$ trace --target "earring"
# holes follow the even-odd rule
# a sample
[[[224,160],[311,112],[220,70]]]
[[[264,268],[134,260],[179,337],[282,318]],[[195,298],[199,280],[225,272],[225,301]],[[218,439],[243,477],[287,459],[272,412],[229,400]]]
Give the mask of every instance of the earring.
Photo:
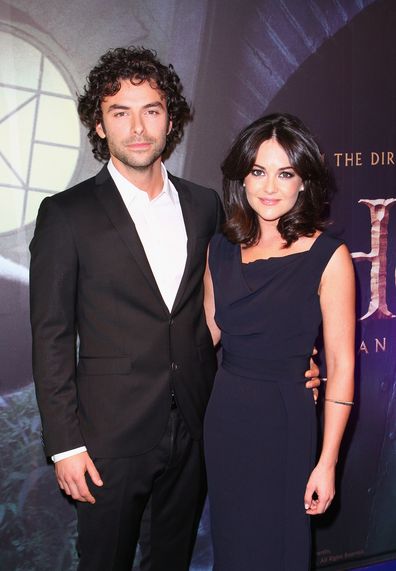
[[[246,188],[246,185],[243,181],[243,185],[242,183],[243,188]]]
[[[303,192],[304,190],[304,186],[301,186],[300,190],[299,188],[299,192]]]

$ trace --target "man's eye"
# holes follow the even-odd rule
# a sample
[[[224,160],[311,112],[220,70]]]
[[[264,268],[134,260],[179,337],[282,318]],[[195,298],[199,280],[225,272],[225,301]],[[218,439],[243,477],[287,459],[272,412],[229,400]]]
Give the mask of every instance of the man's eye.
[[[121,111],[116,113],[113,115],[116,117],[121,117],[126,116],[126,112],[125,111]]]

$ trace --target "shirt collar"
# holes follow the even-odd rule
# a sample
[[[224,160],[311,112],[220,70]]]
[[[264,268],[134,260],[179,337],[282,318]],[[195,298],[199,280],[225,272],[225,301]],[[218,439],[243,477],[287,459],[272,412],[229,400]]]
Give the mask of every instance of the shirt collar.
[[[117,188],[124,199],[127,198],[129,203],[137,199],[148,199],[147,194],[132,183],[119,172],[112,161],[112,159],[110,159],[107,165],[108,170]],[[176,198],[173,192],[177,192],[169,180],[167,171],[163,163],[161,161],[161,171],[163,182],[163,187],[161,192],[155,198],[152,202],[157,200],[164,195],[168,196],[174,204]]]

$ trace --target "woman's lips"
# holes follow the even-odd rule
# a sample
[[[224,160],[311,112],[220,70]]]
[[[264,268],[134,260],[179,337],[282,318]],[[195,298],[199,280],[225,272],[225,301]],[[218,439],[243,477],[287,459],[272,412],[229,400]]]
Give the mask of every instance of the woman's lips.
[[[262,204],[266,206],[273,206],[277,205],[280,201],[277,199],[263,198],[261,198],[259,199]]]

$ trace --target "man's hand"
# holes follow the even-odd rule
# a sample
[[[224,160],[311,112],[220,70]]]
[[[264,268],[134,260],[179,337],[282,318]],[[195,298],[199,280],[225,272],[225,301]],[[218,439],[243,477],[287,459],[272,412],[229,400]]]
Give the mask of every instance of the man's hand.
[[[316,404],[318,397],[318,388],[321,382],[319,376],[320,372],[318,367],[311,357],[310,362],[310,369],[305,372],[305,376],[308,380],[305,385],[307,389],[313,389],[313,396]],[[313,356],[317,353],[316,349],[313,350]]]
[[[75,500],[95,504],[95,499],[90,492],[86,482],[85,473],[88,472],[94,484],[101,487],[103,483],[95,466],[87,452],[82,452],[73,456],[66,458],[55,463],[55,471],[57,480],[60,487],[64,492]]]

